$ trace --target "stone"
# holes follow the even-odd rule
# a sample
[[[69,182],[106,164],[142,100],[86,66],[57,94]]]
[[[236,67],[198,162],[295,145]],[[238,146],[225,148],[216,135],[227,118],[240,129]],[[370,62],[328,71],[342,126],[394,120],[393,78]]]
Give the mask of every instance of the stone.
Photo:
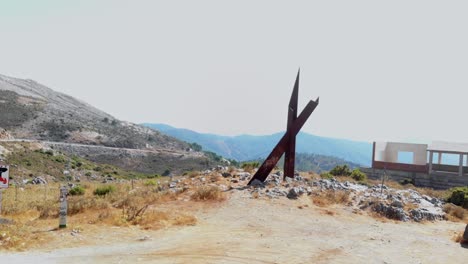
[[[265,188],[265,187],[264,183],[256,179],[255,180],[254,179],[250,185],[251,186],[255,188]]]
[[[290,189],[287,195],[287,198],[292,199],[296,199],[300,196],[305,193],[305,192],[304,188],[300,187],[294,187]]]
[[[15,223],[13,220],[2,218],[0,218],[0,224],[5,225],[11,225]]]
[[[232,175],[231,174],[227,172],[223,172],[222,175],[222,177],[226,178],[227,177],[232,177]]]
[[[304,178],[303,177],[299,175],[295,175],[294,178],[295,181],[304,181]]]
[[[169,188],[175,188],[177,186],[176,182],[173,182],[169,183]]]
[[[34,184],[38,185],[41,184],[47,184],[47,181],[44,179],[40,177],[35,177],[32,181],[31,179],[31,183]]]
[[[410,218],[406,214],[402,208],[399,208],[391,206],[386,205],[382,203],[378,203],[373,207],[374,211],[375,211],[381,214],[390,219],[393,219],[405,222],[410,220]]]
[[[278,171],[274,174],[280,177],[283,177],[283,172],[282,171]]]
[[[240,179],[241,180],[245,180],[251,177],[251,174],[247,172],[238,172],[237,174],[236,172],[236,177],[237,175]]]
[[[411,217],[414,221],[419,222],[424,220],[429,221],[443,220],[444,219],[444,215],[443,214],[432,211],[427,210],[429,209],[423,208],[416,208],[418,209],[414,209],[409,212],[411,216]]]
[[[147,235],[144,236],[137,239],[139,241],[144,241],[151,240],[151,237]]]
[[[403,208],[404,206],[402,202],[397,200],[393,200],[392,204],[391,205],[391,206],[399,208]]]

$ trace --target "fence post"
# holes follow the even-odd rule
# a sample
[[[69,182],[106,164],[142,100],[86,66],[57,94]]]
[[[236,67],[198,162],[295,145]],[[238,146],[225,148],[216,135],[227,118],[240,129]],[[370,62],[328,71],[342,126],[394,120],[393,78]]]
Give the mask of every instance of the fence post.
[[[67,220],[67,208],[68,210],[67,200],[68,190],[66,186],[62,186],[61,188],[60,186],[60,201],[59,220],[59,228],[66,228]]]

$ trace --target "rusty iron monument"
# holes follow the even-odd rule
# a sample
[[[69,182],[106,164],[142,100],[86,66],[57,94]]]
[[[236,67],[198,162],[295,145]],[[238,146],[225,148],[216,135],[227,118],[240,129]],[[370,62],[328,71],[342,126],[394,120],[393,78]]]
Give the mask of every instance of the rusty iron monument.
[[[284,165],[284,178],[289,177],[294,177],[295,155],[296,136],[307,120],[319,103],[319,97],[316,101],[310,100],[301,113],[297,117],[299,83],[300,71],[298,72],[289,104],[288,109],[287,130],[283,136],[249,182],[248,186],[255,180],[264,182],[270,173],[274,168],[283,154],[285,154]]]

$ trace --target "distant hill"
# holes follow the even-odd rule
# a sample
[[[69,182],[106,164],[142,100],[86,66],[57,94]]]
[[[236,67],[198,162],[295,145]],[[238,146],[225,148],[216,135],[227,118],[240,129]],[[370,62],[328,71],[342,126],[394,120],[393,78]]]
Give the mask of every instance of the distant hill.
[[[338,165],[347,165],[352,169],[357,168],[361,165],[354,163],[335,157],[315,154],[303,153],[297,153],[295,163],[295,169],[299,171],[312,171],[318,173],[324,172],[325,171],[329,171]],[[277,165],[281,170],[284,166],[284,155],[280,160]],[[258,162],[260,165],[263,161],[263,159],[259,159],[257,160],[253,160],[248,162]]]
[[[261,136],[248,135],[232,136],[224,136],[213,134],[200,133],[187,129],[175,128],[165,124],[158,124],[144,123],[143,125],[157,130],[161,132],[187,142],[194,142],[201,145],[206,150],[212,151],[224,157],[241,161],[252,160],[266,157],[284,134],[284,132]],[[337,157],[347,161],[362,165],[370,165],[372,153],[372,144],[367,142],[363,142],[340,139],[321,137],[306,133],[300,132],[297,137],[297,142],[296,151],[299,153],[306,153]]]
[[[10,138],[57,142],[62,142],[70,145],[56,145],[64,150],[69,150],[72,154],[81,153],[92,158],[97,162],[102,161],[119,166],[127,167],[131,166],[133,170],[160,173],[168,169],[172,171],[181,171],[195,169],[202,169],[214,164],[213,159],[203,153],[190,151],[190,145],[175,138],[143,126],[120,120],[88,104],[70,96],[53,90],[32,80],[27,80],[0,75],[0,129],[3,141]],[[77,147],[70,144],[80,144],[98,146],[93,148],[85,148],[80,145],[80,150],[76,150]],[[115,151],[106,147],[111,147],[133,150],[123,152]],[[113,153],[121,155],[108,155]]]

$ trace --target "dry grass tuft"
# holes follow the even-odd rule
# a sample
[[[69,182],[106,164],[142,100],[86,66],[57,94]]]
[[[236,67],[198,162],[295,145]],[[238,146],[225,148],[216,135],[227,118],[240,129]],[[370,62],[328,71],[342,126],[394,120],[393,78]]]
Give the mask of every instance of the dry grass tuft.
[[[194,178],[202,174],[200,173],[202,172],[196,171],[191,171],[187,173],[187,176],[190,178]]]
[[[419,208],[420,207],[416,204],[414,204],[410,202],[406,203],[404,205],[404,210],[407,212],[411,211],[411,210]]]
[[[458,222],[464,220],[468,215],[468,210],[450,203],[448,203],[444,205],[443,209],[446,214],[446,217],[448,220]]]
[[[257,199],[261,196],[260,195],[259,192],[253,192],[252,194],[252,198]]]
[[[182,215],[176,216],[172,222],[173,225],[178,226],[191,226],[196,225],[197,221],[196,217],[189,215],[184,214]]]
[[[323,191],[319,193],[314,194],[311,198],[313,203],[318,206],[321,207],[325,207],[334,204],[346,204],[350,202],[350,197],[349,192],[344,191],[340,191],[326,190],[328,191]]]
[[[463,232],[458,232],[460,233],[456,233],[452,238],[453,241],[457,243],[466,244],[468,244],[468,241],[464,240],[463,237]]]
[[[193,194],[191,195],[191,199],[197,201],[224,201],[226,198],[224,193],[216,186],[204,186],[197,188]]]
[[[332,216],[336,215],[336,213],[332,211],[325,209],[323,209],[319,212],[324,215],[328,215]]]

